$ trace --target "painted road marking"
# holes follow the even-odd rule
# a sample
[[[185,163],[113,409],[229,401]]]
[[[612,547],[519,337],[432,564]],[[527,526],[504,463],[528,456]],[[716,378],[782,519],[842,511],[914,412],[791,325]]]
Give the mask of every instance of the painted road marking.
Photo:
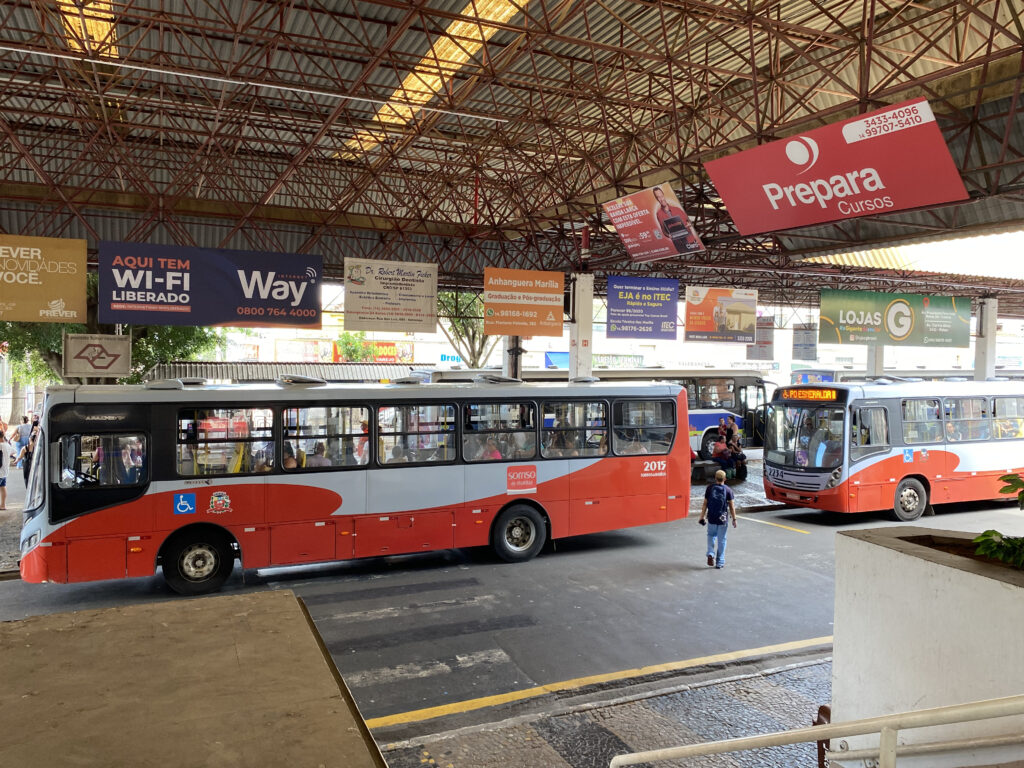
[[[808,531],[788,526],[755,518],[737,515],[738,518],[746,521],[750,521],[768,525],[804,534],[808,534],[811,532]]]
[[[618,681],[655,674],[678,671],[699,666],[804,649],[833,643],[832,635],[714,655],[603,674],[577,678],[521,690],[401,713],[367,720],[366,724],[370,729],[422,721],[458,713],[463,713],[537,697],[561,691],[567,691],[597,684]]]
[[[438,613],[452,608],[475,607],[488,607],[498,603],[498,595],[478,595],[470,598],[460,598],[424,603],[413,603],[402,606],[394,606],[378,609],[356,612],[338,613],[316,619],[318,621],[341,621],[348,623],[395,618],[414,610],[423,614]]]

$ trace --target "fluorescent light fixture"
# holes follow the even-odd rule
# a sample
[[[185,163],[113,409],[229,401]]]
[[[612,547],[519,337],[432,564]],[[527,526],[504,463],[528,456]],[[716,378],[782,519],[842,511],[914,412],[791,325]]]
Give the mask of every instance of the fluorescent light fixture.
[[[375,118],[384,127],[388,125],[403,126],[409,123],[420,107],[427,104],[445,87],[447,83],[483,46],[498,30],[498,25],[506,23],[520,12],[521,8],[506,0],[471,0],[459,15],[471,17],[475,20],[458,20],[449,25],[444,36],[433,43],[430,50],[404,79],[392,98],[403,103],[388,102],[379,108]],[[346,142],[346,150],[351,153],[365,153],[386,140],[386,130],[367,129],[360,131]]]
[[[65,32],[65,38],[71,50],[108,57],[117,57],[116,18],[114,14],[111,0],[57,0],[56,4]]]

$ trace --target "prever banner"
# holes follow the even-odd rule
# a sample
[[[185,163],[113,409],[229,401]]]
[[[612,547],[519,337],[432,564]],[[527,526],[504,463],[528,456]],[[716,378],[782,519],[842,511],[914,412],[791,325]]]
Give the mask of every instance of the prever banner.
[[[563,309],[564,275],[559,272],[521,270],[485,267],[484,274],[484,333],[488,335],[549,336],[563,336]]]
[[[965,298],[857,291],[821,290],[819,342],[845,344],[881,344],[897,346],[924,346],[969,347],[971,299]]]
[[[755,343],[757,290],[687,286],[686,291],[685,328],[684,339],[689,341],[731,342],[749,344]]]
[[[103,323],[119,323],[194,326],[295,326],[319,328],[321,323],[320,290],[322,279],[322,257],[306,254],[286,254],[103,241],[99,245],[99,320]]]
[[[621,338],[676,339],[679,292],[678,280],[641,277],[619,276],[609,276],[607,280],[607,338]]]
[[[11,235],[0,235],[0,321],[29,322],[86,323],[86,260],[87,244],[85,240]]]
[[[967,199],[967,192],[927,100],[920,98],[817,129],[789,139],[776,141],[706,163],[707,171],[741,234],[748,235]]]
[[[633,262],[646,262],[683,254],[704,251],[704,246],[669,184],[662,184],[603,204],[604,209]]]
[[[399,262],[345,258],[344,326],[346,331],[389,331],[434,333],[437,329],[437,264]]]

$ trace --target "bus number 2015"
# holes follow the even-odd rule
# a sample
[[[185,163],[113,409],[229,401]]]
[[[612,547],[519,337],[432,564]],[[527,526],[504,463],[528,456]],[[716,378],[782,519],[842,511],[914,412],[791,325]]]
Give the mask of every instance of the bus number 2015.
[[[643,472],[662,472],[666,470],[667,466],[666,460],[660,460],[656,461],[645,461],[644,463]]]

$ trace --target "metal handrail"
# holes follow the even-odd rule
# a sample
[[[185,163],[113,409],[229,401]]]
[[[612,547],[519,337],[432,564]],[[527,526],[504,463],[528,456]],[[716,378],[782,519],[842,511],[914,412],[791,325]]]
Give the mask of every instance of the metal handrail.
[[[610,768],[622,768],[626,766],[683,758],[725,753],[876,733],[880,733],[880,746],[870,754],[878,754],[878,768],[895,768],[897,751],[897,737],[900,730],[967,722],[1024,714],[1024,695],[1012,696],[887,715],[754,736],[619,755],[611,759]],[[849,754],[833,751],[828,754],[835,759],[849,759]]]

